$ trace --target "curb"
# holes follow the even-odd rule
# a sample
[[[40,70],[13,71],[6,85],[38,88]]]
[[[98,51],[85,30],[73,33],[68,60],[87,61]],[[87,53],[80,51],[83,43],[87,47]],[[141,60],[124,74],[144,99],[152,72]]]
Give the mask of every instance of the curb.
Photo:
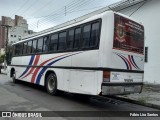
[[[156,105],[151,103],[142,103],[138,101],[131,99],[122,97],[113,96],[109,98],[112,98],[123,101],[131,103],[140,105],[153,108],[160,110],[160,105]]]
[[[5,73],[1,72],[0,74],[7,75],[7,73]]]

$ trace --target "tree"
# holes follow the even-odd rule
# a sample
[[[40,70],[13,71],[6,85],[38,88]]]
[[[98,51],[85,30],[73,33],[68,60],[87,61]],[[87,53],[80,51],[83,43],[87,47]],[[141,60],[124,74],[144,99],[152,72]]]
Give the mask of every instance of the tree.
[[[4,62],[5,54],[4,54],[0,56],[0,63],[3,63]]]

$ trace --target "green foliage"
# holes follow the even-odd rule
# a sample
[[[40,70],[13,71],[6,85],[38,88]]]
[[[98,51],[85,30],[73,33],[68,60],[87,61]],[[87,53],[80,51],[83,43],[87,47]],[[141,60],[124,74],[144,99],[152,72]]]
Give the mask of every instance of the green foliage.
[[[0,56],[0,63],[3,63],[4,62],[5,54],[4,54]]]
[[[143,98],[138,98],[138,100],[137,101],[141,104],[145,104],[146,102],[146,98],[141,97]]]

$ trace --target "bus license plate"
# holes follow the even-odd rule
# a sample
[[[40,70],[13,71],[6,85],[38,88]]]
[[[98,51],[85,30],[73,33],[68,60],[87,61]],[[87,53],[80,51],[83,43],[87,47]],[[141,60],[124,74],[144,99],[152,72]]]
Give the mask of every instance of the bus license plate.
[[[133,92],[134,91],[133,87],[125,87],[125,91],[128,92]]]

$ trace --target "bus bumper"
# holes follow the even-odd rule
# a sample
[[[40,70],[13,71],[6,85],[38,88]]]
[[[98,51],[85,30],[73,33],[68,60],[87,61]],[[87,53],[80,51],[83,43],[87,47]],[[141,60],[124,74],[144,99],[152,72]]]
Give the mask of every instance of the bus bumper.
[[[143,83],[142,82],[139,82],[135,83],[102,83],[102,95],[121,95],[128,94],[137,93],[141,93],[143,87]]]

